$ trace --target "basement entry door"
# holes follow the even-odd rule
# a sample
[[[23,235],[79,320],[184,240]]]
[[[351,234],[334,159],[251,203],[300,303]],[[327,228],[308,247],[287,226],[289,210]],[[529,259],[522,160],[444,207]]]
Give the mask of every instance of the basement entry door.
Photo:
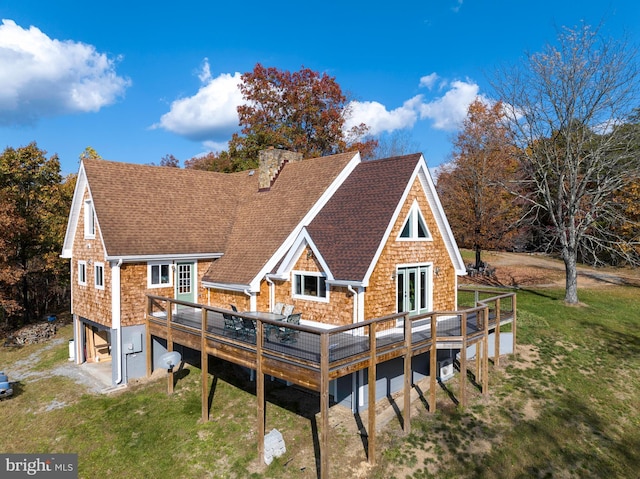
[[[195,302],[195,289],[194,266],[194,262],[187,262],[183,263],[177,263],[176,268],[176,299],[180,300],[180,301]]]

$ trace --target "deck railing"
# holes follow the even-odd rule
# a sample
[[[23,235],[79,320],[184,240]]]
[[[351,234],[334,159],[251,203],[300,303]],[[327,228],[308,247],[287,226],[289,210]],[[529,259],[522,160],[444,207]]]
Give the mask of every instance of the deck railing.
[[[460,348],[460,377],[459,398],[462,405],[466,405],[467,346],[477,343],[476,380],[481,379],[483,394],[488,390],[488,333],[495,328],[495,347],[498,352],[501,324],[512,322],[514,347],[516,322],[516,293],[498,294],[494,292],[464,289],[460,292],[466,308],[458,311],[432,312],[416,316],[400,313],[329,329],[253,318],[244,313],[147,294],[147,374],[151,374],[151,337],[153,333],[166,338],[168,349],[172,349],[174,341],[201,350],[202,370],[202,421],[209,419],[208,353],[256,370],[256,383],[258,438],[265,435],[265,375],[271,375],[297,383],[320,393],[320,471],[323,478],[328,477],[329,425],[329,385],[331,380],[368,367],[368,394],[369,408],[367,432],[369,457],[374,459],[376,439],[375,389],[377,364],[395,358],[404,357],[404,402],[403,427],[406,433],[410,433],[411,356],[430,351],[430,372],[429,411],[436,411],[436,353],[438,348]],[[247,319],[254,325],[249,328],[225,327],[224,314]],[[272,334],[282,327],[290,328],[293,334]],[[258,439],[258,457],[264,454],[264,442]],[[168,380],[173,384],[171,372]]]
[[[431,312],[415,316],[399,313],[362,322],[328,329],[305,325],[298,325],[263,319],[255,319],[243,313],[159,296],[148,295],[148,318],[151,323],[167,326],[167,335],[171,329],[200,336],[203,330],[206,338],[255,352],[257,348],[258,331],[261,336],[261,352],[279,359],[302,365],[307,368],[319,369],[322,361],[322,345],[326,342],[330,371],[351,370],[355,364],[372,356],[372,338],[375,338],[375,356],[383,359],[401,355],[409,343],[416,352],[427,351],[434,340],[439,347],[460,346],[463,341],[470,343],[482,337],[487,329],[493,330],[497,325],[515,321],[515,293],[502,293],[496,295],[496,291],[461,288],[459,298],[465,306],[464,310]],[[255,331],[225,329],[223,314],[249,319],[255,326]],[[280,340],[274,331],[285,326],[294,332],[284,340]]]

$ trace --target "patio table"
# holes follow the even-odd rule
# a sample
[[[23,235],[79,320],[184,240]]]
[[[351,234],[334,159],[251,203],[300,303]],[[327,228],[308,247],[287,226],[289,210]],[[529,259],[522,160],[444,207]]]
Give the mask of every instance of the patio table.
[[[270,320],[281,321],[287,318],[282,314],[275,313],[263,311],[251,311],[249,312],[241,312],[242,316],[249,317],[253,319],[266,320],[264,319]]]
[[[276,321],[283,321],[286,319],[286,315],[271,312],[261,311],[254,311],[250,312],[246,312],[242,313],[243,316],[248,317],[255,319],[264,320],[264,319]],[[272,331],[277,330],[278,326],[270,324],[265,324],[265,336],[267,341],[269,341]]]

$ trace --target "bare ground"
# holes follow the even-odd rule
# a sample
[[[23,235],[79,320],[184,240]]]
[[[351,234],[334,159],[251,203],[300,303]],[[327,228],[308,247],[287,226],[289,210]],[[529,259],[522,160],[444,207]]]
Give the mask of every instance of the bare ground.
[[[460,284],[480,284],[490,286],[529,287],[564,287],[565,281],[565,267],[563,261],[540,254],[512,253],[504,252],[483,252],[483,260],[496,270],[492,277],[480,276],[472,277],[468,276],[461,279]],[[605,287],[613,285],[630,285],[640,287],[640,268],[597,268],[585,266],[578,266],[578,288],[584,288]]]

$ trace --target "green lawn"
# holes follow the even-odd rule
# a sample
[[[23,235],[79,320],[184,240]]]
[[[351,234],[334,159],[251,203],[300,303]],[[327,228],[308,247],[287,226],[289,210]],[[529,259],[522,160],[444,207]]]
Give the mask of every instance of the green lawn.
[[[331,478],[488,478],[571,477],[635,478],[640,468],[640,296],[637,288],[613,287],[580,291],[581,307],[564,306],[562,290],[518,291],[518,356],[503,359],[499,368],[490,367],[490,390],[486,397],[470,386],[468,407],[456,407],[447,393],[457,394],[457,378],[446,384],[448,391],[439,388],[437,413],[429,414],[420,400],[414,406],[411,435],[404,436],[397,421],[391,421],[378,438],[377,466],[368,468],[362,439],[350,425],[331,419]],[[174,396],[167,396],[165,378],[133,386],[124,392],[107,396],[88,395],[69,379],[57,376],[27,379],[16,386],[16,396],[0,403],[5,431],[0,438],[1,452],[78,452],[81,478],[173,478],[317,477],[314,412],[298,414],[307,409],[291,397],[291,389],[268,381],[270,402],[267,407],[267,431],[277,427],[285,438],[287,453],[268,467],[257,466],[255,422],[256,404],[251,386],[235,368],[216,364],[221,378],[215,384],[211,408],[212,421],[200,423],[200,370],[189,366],[177,384]],[[55,347],[31,346],[20,349],[0,348],[0,368],[43,350],[30,367],[41,372],[66,361],[67,340]],[[72,333],[68,325],[59,334],[63,339]],[[309,394],[309,404],[316,404],[317,397]]]
[[[376,472],[376,477],[419,478],[521,478],[538,477],[637,478],[640,466],[640,297],[638,288],[609,287],[595,290],[580,290],[580,298],[584,305],[571,307],[563,304],[564,290],[518,291],[518,328],[519,355],[502,362],[499,368],[490,367],[490,394],[484,398],[475,390],[467,408],[454,408],[440,392],[437,414],[420,413],[420,417],[412,422],[413,432],[409,437],[399,437],[399,431],[388,431],[384,441],[386,448]],[[456,392],[455,380],[449,387]]]

